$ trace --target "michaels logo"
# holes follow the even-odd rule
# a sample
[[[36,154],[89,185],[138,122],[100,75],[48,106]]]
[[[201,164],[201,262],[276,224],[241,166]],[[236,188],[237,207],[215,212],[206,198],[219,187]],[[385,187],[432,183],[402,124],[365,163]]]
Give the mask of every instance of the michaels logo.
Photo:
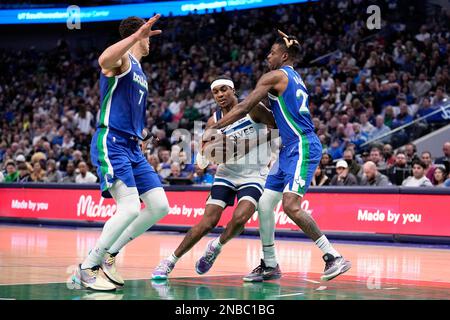
[[[137,73],[133,72],[133,81],[136,82],[147,90],[148,90],[148,84],[146,80],[143,75],[138,75]]]
[[[103,218],[107,217],[111,217],[116,213],[117,207],[115,204],[111,205],[103,205],[104,198],[102,196],[98,204],[93,201],[92,196],[81,195],[77,205],[77,216],[85,216],[93,218],[97,217],[101,217]]]

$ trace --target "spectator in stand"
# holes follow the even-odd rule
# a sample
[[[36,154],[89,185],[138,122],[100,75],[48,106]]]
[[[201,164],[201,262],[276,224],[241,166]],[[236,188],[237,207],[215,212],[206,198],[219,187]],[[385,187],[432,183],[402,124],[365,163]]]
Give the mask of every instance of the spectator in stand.
[[[188,163],[188,161],[187,156],[185,151],[180,151],[178,161],[180,165],[181,171],[182,176],[192,179],[193,175],[194,175],[195,169],[194,164],[193,164]]]
[[[11,160],[6,163],[6,175],[4,179],[5,184],[6,183],[11,182],[17,182],[19,174],[19,173],[17,170],[15,162],[12,160]]]
[[[76,175],[75,182],[76,183],[80,184],[85,183],[96,183],[98,179],[97,178],[93,173],[89,171],[88,165],[83,161],[81,161],[78,165],[78,167],[79,173]]]
[[[445,142],[443,146],[443,152],[444,156],[437,158],[436,158],[434,163],[437,165],[440,164],[445,165],[447,169],[448,168],[450,167],[450,141],[446,142]]]
[[[162,183],[163,183],[164,179],[162,177],[159,173],[161,169],[161,168],[158,156],[150,154],[147,158],[148,160],[148,161],[158,175],[159,178]]]
[[[368,135],[364,132],[361,131],[361,125],[358,123],[353,123],[353,129],[354,135],[351,137],[350,142],[351,143],[355,144],[355,145],[358,151],[360,149],[362,144],[366,143],[368,140]]]
[[[396,157],[393,154],[393,149],[392,145],[388,144],[385,144],[383,147],[383,154],[387,168],[389,168],[394,165],[396,161]]]
[[[433,164],[431,153],[428,151],[423,151],[421,155],[421,160],[425,166],[425,175],[433,184],[434,182],[434,171],[436,167]]]
[[[172,163],[171,159],[171,155],[169,150],[162,150],[159,152],[160,164],[160,169],[159,173],[163,179],[166,179],[171,173],[171,163]]]
[[[30,176],[30,180],[33,182],[45,182],[46,178],[45,164],[45,160],[42,159],[42,160],[34,162],[33,166],[33,170]]]
[[[76,183],[76,168],[73,162],[69,160],[66,166],[66,171],[63,176],[61,182],[64,183]]]
[[[31,182],[32,180],[31,181],[30,171],[28,165],[25,163],[23,162],[18,164],[18,170],[19,174],[17,182],[23,183],[26,182]]]
[[[330,180],[328,176],[325,173],[325,172],[320,164],[319,166],[317,166],[315,173],[311,181],[311,186],[326,186],[330,184]]]
[[[371,161],[367,161],[363,166],[363,171],[364,173],[360,183],[361,186],[382,186],[382,187],[391,185],[388,178],[384,175],[379,172],[375,163]]]
[[[4,179],[4,175],[2,171],[0,171],[0,183],[3,183]]]
[[[418,160],[417,162],[417,160],[413,162],[412,171],[413,173],[414,174],[403,181],[402,186],[409,187],[429,187],[433,186],[433,185],[429,179],[425,176],[425,165],[422,161]]]
[[[447,175],[447,173],[444,167],[440,166],[437,166],[434,171],[434,181],[433,185],[437,187],[443,187],[445,186],[445,182]]]
[[[202,169],[196,164],[195,167],[195,172],[193,176],[193,183],[199,185],[212,185],[212,184],[214,181],[214,176],[209,173],[208,173],[206,168]]]
[[[388,168],[387,173],[387,175],[389,179],[394,185],[398,185],[398,186],[402,185],[403,181],[408,177],[411,175],[411,168],[407,163],[407,161],[405,153],[401,151],[398,151],[395,158],[396,158],[395,163],[392,167]]]
[[[45,182],[54,183],[58,183],[62,181],[62,175],[60,171],[58,170],[57,169],[55,160],[51,159],[50,158],[47,162],[47,173],[46,177]]]
[[[373,147],[370,152],[370,161],[372,161],[376,165],[378,170],[385,170],[387,167],[382,153],[379,147]]]
[[[355,158],[355,153],[352,149],[348,148],[344,151],[344,155],[343,158],[347,163],[349,172],[355,176],[358,180],[362,175],[362,172],[361,167],[357,162]]]
[[[415,98],[421,98],[425,96],[430,90],[432,86],[431,82],[427,80],[426,76],[424,73],[420,73],[419,78],[414,84],[412,90],[412,94],[413,94]]]
[[[420,160],[419,156],[417,154],[417,149],[414,143],[409,143],[405,145],[405,153],[407,158],[408,166],[409,164],[412,168],[412,162],[418,160]]]
[[[392,130],[384,124],[384,118],[382,115],[378,115],[377,117],[376,115],[376,125],[374,129],[370,132],[369,136],[369,140],[373,140],[377,138],[381,138],[376,140],[377,142],[388,143],[389,143],[391,139],[389,135],[385,135],[387,134]]]
[[[367,114],[365,113],[361,113],[359,118],[361,127],[361,132],[362,132],[368,136],[371,134],[371,133],[375,128],[368,120]]]
[[[357,185],[357,180],[355,176],[353,174],[349,173],[348,166],[347,162],[344,160],[339,160],[336,165],[336,174],[331,180],[330,185],[335,186],[353,186]]]
[[[410,114],[408,109],[408,105],[403,100],[400,105],[399,107],[400,111],[398,115],[395,118],[392,123],[392,129],[394,129],[412,122],[413,118]]]

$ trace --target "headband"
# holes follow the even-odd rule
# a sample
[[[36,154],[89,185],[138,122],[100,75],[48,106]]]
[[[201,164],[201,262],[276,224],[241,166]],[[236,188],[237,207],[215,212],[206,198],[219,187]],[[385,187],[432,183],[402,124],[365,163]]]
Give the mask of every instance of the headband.
[[[280,30],[278,30],[279,35],[282,37],[285,42],[287,48],[289,48],[294,44],[300,45],[299,44],[299,42],[295,39],[289,39],[290,37]]]
[[[233,81],[226,79],[219,79],[214,81],[213,81],[210,88],[211,88],[212,91],[216,86],[222,85],[226,85],[234,89],[234,85]]]

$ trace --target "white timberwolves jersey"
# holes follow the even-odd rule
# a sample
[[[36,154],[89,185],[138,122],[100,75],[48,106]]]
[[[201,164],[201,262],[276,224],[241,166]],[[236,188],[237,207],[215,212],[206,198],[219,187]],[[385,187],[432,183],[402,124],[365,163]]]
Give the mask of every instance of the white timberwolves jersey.
[[[217,177],[232,181],[236,185],[242,184],[249,180],[258,177],[259,179],[263,178],[265,179],[268,173],[268,165],[270,161],[270,155],[271,155],[269,143],[266,142],[252,148],[246,155],[236,160],[230,160],[225,164],[220,164],[217,169],[216,176]],[[260,123],[256,123],[248,114],[244,117],[227,127],[220,129],[224,135],[233,137],[238,141],[243,139],[256,140],[258,135],[267,134],[267,125]],[[214,120],[216,122],[222,118],[222,111],[220,110],[214,113]]]

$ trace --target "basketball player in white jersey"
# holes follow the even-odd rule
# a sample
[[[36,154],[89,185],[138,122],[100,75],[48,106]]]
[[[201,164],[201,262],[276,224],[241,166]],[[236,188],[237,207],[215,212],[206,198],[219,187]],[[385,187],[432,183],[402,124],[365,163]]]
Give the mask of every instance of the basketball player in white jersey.
[[[199,240],[213,229],[219,221],[223,210],[228,206],[233,206],[236,196],[238,203],[231,220],[222,234],[208,243],[205,254],[196,262],[196,270],[198,274],[203,274],[209,271],[222,248],[230,239],[242,232],[246,223],[256,210],[259,199],[263,192],[263,188],[268,172],[268,164],[270,160],[270,151],[266,143],[259,146],[250,144],[251,148],[248,153],[231,163],[219,164],[211,191],[206,203],[205,213],[201,221],[189,230],[185,237],[174,253],[161,261],[152,274],[152,280],[165,280],[173,269],[178,259],[193,247]],[[261,140],[266,141],[268,128],[275,128],[275,122],[272,114],[263,104],[259,104],[253,111],[222,130],[222,134],[234,138],[240,142]],[[207,123],[207,128],[218,121],[238,103],[238,99],[235,93],[234,84],[228,77],[220,77],[211,84],[211,88],[214,98],[220,109],[211,116]],[[200,167],[206,167],[209,163],[204,163],[205,159],[199,154],[196,159]],[[257,149],[267,147],[262,153]]]

